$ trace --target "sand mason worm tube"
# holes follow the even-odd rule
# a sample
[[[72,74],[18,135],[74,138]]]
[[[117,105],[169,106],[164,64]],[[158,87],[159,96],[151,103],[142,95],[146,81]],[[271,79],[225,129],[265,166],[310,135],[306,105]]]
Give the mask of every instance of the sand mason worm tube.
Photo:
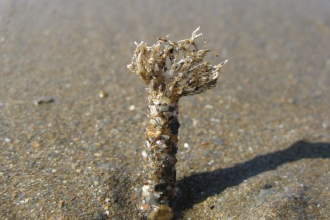
[[[205,57],[210,50],[206,49],[206,44],[204,40],[204,49],[199,51],[193,40],[203,34],[197,34],[198,27],[189,39],[173,42],[167,39],[168,36],[161,38],[154,45],[150,46],[144,42],[138,43],[131,62],[127,67],[139,76],[145,82],[148,95],[149,124],[147,127],[145,137],[145,148],[142,154],[145,161],[143,172],[145,177],[143,184],[141,195],[141,208],[144,216],[148,216],[148,219],[171,219],[173,214],[168,204],[170,199],[176,196],[176,191],[175,184],[176,180],[176,174],[175,165],[177,161],[176,157],[178,137],[178,133],[180,125],[178,118],[179,110],[178,102],[181,97],[191,95],[200,94],[215,86],[219,75],[219,71],[226,61],[212,67],[208,61],[204,61]]]

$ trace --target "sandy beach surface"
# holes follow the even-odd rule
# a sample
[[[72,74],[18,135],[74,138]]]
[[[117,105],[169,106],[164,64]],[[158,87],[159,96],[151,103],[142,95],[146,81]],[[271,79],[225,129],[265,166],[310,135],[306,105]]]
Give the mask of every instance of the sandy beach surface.
[[[127,69],[137,42],[156,43],[152,35],[162,37],[170,34],[169,39],[178,40],[189,38],[193,30],[200,26],[208,47],[220,55],[207,57],[214,65],[228,59],[228,63],[222,68],[217,87],[203,94],[180,99],[180,132],[177,171],[178,198],[171,204],[175,212],[175,219],[330,219],[330,0],[287,0],[179,1],[115,1],[95,0],[16,1],[2,0],[0,7],[0,218],[9,220],[22,219],[136,219],[136,192],[141,188],[143,159],[141,155],[147,118],[147,95],[143,81]],[[202,47],[204,43],[201,39],[195,43]]]

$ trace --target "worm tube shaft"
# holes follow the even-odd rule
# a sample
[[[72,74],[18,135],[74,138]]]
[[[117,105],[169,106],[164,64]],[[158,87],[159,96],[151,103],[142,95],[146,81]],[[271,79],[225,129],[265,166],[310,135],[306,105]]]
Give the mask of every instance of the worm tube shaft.
[[[176,180],[176,174],[175,165],[177,161],[175,155],[177,151],[178,133],[180,125],[178,119],[178,104],[177,100],[172,100],[166,99],[170,102],[165,102],[162,100],[155,100],[154,98],[152,102],[149,98],[149,124],[147,128],[146,135],[145,149],[142,154],[145,161],[144,170],[145,178],[144,185],[142,188],[142,203],[157,207],[162,203],[163,207],[168,205],[169,199],[173,198],[176,194],[175,184]]]

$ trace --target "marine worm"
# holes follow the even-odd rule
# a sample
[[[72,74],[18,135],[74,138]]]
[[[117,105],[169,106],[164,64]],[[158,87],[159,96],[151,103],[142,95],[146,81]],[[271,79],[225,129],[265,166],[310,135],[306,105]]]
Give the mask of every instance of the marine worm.
[[[176,156],[178,148],[178,135],[180,124],[178,119],[179,111],[179,99],[184,96],[199,94],[204,92],[216,85],[220,69],[227,61],[227,60],[217,65],[212,66],[209,61],[203,61],[209,51],[206,47],[206,43],[204,40],[204,49],[198,50],[193,40],[203,34],[197,34],[199,27],[192,33],[191,38],[174,42],[167,39],[168,36],[159,39],[152,47],[142,41],[140,44],[136,43],[136,48],[131,63],[127,66],[131,71],[135,73],[145,82],[148,95],[148,111],[149,123],[146,129],[144,149],[142,155],[145,162],[143,168],[144,179],[140,196],[141,200],[139,205],[140,213],[143,219],[172,219],[174,214],[169,204],[169,200],[175,197],[177,193],[176,185],[176,172],[175,165],[177,161]]]

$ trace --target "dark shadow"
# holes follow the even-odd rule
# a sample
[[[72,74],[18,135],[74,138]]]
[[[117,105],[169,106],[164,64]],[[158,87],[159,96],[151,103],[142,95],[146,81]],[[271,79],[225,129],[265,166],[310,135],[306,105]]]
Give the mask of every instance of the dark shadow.
[[[211,196],[217,195],[227,188],[238,185],[248,178],[259,174],[263,172],[276,169],[279,166],[286,163],[296,161],[305,158],[330,158],[330,143],[311,143],[303,140],[295,143],[288,148],[284,150],[258,156],[246,162],[241,163],[229,168],[216,170],[211,172],[206,172],[192,175],[177,182],[177,185],[180,191],[177,199],[170,204],[174,209],[176,219],[181,216],[185,210],[192,208],[194,204],[198,204]]]

